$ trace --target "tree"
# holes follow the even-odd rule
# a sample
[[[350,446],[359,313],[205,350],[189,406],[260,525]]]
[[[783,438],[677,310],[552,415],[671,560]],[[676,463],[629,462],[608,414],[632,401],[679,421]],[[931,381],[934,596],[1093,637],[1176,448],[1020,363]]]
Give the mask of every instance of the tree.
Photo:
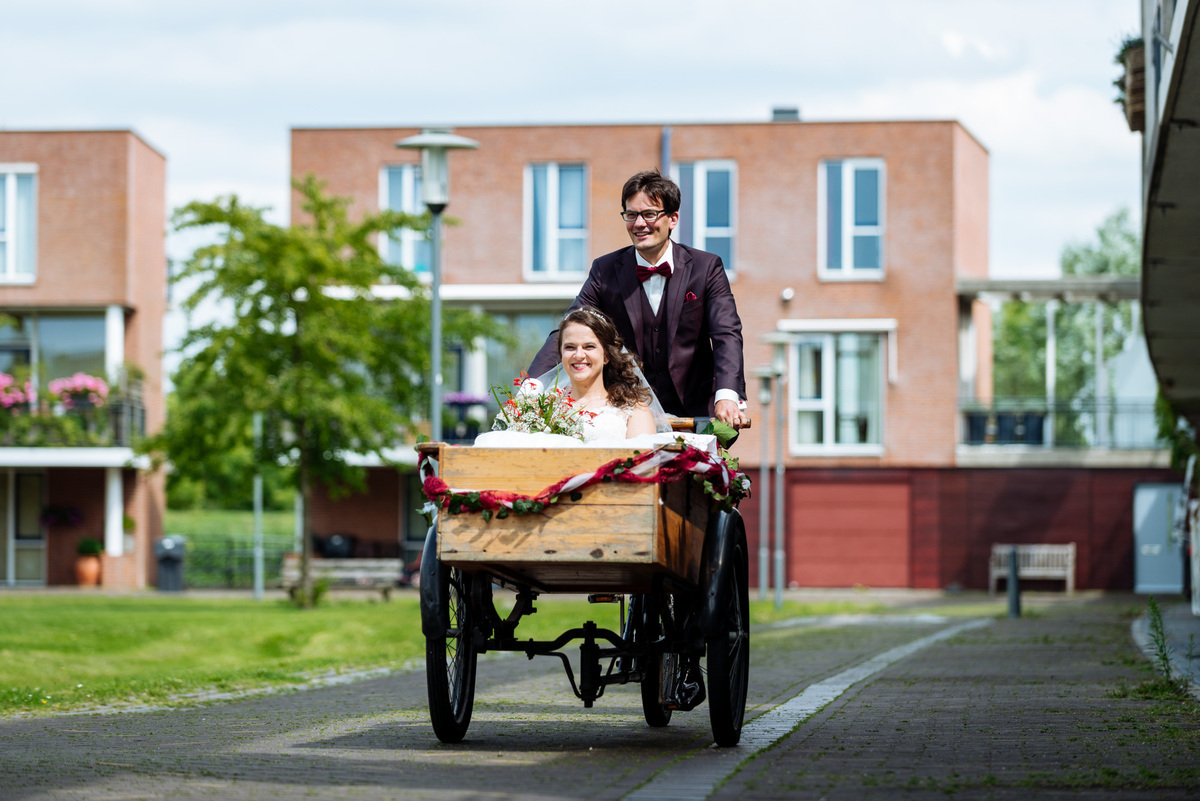
[[[335,497],[364,488],[365,470],[346,461],[347,454],[379,454],[413,434],[414,418],[428,407],[427,377],[430,369],[430,311],[426,288],[408,270],[383,262],[373,244],[378,235],[426,225],[423,219],[387,210],[352,223],[347,214],[348,199],[324,196],[323,185],[311,176],[295,184],[311,222],[284,227],[265,222],[262,210],[244,205],[234,195],[211,203],[193,202],[175,211],[172,221],[177,230],[216,228],[219,241],[199,248],[188,258],[175,281],[198,280],[199,286],[182,305],[189,313],[207,298],[229,307],[228,319],[192,329],[181,343],[183,358],[174,378],[180,400],[159,441],[178,470],[211,471],[212,463],[245,443],[255,411],[264,414],[264,441],[246,467],[289,465],[296,490],[304,500],[301,603],[308,607],[314,602],[310,577],[312,491],[322,485]],[[493,330],[486,317],[449,309],[444,319],[445,343],[468,345]],[[374,297],[370,288],[388,282],[409,291],[409,299],[383,302]]]
[[[1123,301],[1105,304],[1060,302],[1055,315],[1056,357],[1055,397],[1060,402],[1092,403],[1100,396],[1110,396],[1110,386],[1099,394],[1095,385],[1095,330],[1099,313],[1103,356],[1106,361],[1120,353],[1135,327],[1134,303]],[[994,319],[994,390],[998,398],[1025,398],[1044,397],[1047,328],[1045,303],[1006,302]],[[1128,210],[1122,208],[1104,220],[1097,230],[1095,240],[1068,244],[1060,257],[1063,276],[1137,276],[1140,272],[1140,238],[1131,223]],[[1065,414],[1058,419],[1057,441],[1079,441],[1080,417]]]

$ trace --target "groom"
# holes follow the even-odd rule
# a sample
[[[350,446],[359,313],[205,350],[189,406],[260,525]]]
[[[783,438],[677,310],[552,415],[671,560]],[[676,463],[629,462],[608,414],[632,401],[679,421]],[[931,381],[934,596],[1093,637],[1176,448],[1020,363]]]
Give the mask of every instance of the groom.
[[[613,320],[624,343],[641,360],[646,378],[668,414],[687,417],[712,416],[738,428],[746,419],[738,407],[738,399],[746,397],[740,320],[720,257],[673,242],[669,236],[679,221],[680,189],[656,169],[635,174],[623,187],[621,215],[633,245],[597,258],[584,284],[568,311],[587,305],[599,309]],[[529,375],[540,375],[552,369],[558,361],[556,345],[557,332],[552,332],[529,367]]]

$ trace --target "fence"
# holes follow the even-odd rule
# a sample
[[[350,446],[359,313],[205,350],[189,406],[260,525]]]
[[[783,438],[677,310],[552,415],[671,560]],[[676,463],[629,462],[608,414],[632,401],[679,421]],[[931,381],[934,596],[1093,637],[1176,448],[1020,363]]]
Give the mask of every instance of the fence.
[[[254,587],[254,551],[251,537],[246,536],[237,537],[188,539],[184,557],[183,570],[184,587],[190,589],[249,589]],[[281,567],[284,554],[292,551],[291,538],[281,539],[269,539],[263,544],[264,584],[268,587],[281,587]]]
[[[1049,403],[1037,399],[998,399],[989,405],[971,401],[960,404],[962,424],[961,441],[964,445],[1020,445],[1071,448],[1097,447],[1123,449],[1159,447],[1153,402],[1140,403],[1086,400]]]

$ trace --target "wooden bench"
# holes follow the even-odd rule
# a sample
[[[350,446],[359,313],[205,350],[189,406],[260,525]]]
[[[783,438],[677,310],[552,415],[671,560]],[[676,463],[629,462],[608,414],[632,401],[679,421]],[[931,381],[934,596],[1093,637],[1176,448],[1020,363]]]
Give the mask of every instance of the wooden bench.
[[[386,601],[390,598],[390,592],[397,587],[407,584],[403,560],[399,558],[314,558],[309,562],[312,581],[327,581],[330,589],[343,588],[371,589],[380,591]],[[281,574],[283,587],[291,594],[299,585],[301,578],[299,554],[289,553],[284,555]]]
[[[996,594],[999,579],[1007,580],[1009,573],[1010,553],[1013,548],[1017,549],[1019,579],[1064,579],[1067,594],[1073,594],[1075,582],[1075,565],[1076,547],[1075,543],[1064,544],[993,544],[989,563],[989,594]]]

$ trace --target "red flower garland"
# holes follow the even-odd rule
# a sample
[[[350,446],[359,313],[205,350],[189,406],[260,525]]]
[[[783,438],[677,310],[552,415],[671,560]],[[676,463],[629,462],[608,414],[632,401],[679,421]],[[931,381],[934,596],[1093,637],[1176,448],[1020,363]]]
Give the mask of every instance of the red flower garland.
[[[689,445],[679,452],[664,450],[664,446],[631,457],[615,459],[599,467],[595,472],[566,477],[532,496],[501,490],[464,491],[452,489],[431,470],[428,457],[422,460],[420,468],[424,494],[434,505],[451,513],[479,512],[488,521],[493,514],[499,518],[507,517],[509,513],[524,514],[541,512],[546,505],[556,503],[565,493],[573,500],[579,500],[582,490],[605,481],[618,481],[632,483],[666,483],[681,480],[691,474],[704,483],[706,489],[718,502],[733,506],[749,494],[749,480],[744,474],[727,466],[720,458]]]

